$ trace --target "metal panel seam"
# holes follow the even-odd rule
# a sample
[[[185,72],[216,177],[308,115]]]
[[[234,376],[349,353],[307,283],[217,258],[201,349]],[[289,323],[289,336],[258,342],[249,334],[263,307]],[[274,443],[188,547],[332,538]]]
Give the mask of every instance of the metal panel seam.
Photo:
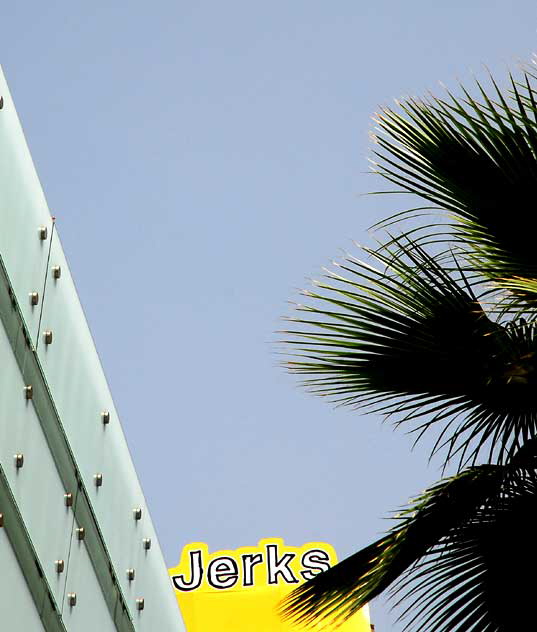
[[[86,528],[85,544],[106,603],[118,632],[134,632],[135,629],[115,571],[80,472],[66,436],[51,393],[14,292],[3,260],[0,255],[0,279],[4,288],[0,287],[0,316],[13,349],[20,370],[26,384],[33,386],[33,397],[32,402],[60,477],[67,491],[78,489],[73,513],[78,523]],[[26,345],[13,345],[21,330],[25,339]],[[115,592],[119,598],[120,608],[116,607]]]
[[[52,217],[52,221],[51,236],[49,242],[48,252],[47,257],[47,261],[45,266],[43,284],[42,293],[42,297],[40,303],[40,307],[38,323],[36,334],[35,343],[36,351],[39,345],[41,325],[45,302],[46,289],[47,285],[48,276],[48,272],[50,261],[52,246],[53,239],[55,230],[55,221]]]
[[[3,469],[0,464],[0,506],[3,516],[3,525],[29,589],[46,632],[67,632],[62,620],[60,612],[53,596],[52,591],[42,569],[30,537],[11,490]]]

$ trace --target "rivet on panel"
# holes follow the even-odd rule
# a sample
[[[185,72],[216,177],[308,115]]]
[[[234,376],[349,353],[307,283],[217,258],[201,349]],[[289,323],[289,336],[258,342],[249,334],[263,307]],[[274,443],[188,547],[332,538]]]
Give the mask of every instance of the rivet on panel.
[[[84,527],[77,527],[76,530],[77,539],[80,541],[84,540],[85,538],[85,531]]]
[[[34,306],[38,305],[39,301],[39,296],[38,292],[32,292],[30,293],[29,294],[30,303],[33,307]]]
[[[103,475],[100,473],[98,473],[94,475],[94,482],[96,487],[101,487],[103,482]]]
[[[133,515],[135,520],[137,521],[141,520],[142,516],[142,508],[140,507],[138,507],[133,510]]]
[[[4,518],[3,513],[0,513],[0,528],[4,526]]]
[[[26,385],[24,388],[25,397],[27,400],[31,400],[33,397],[33,389],[32,385]]]
[[[139,611],[143,610],[145,606],[145,603],[144,598],[137,598],[136,601],[136,606]]]
[[[65,560],[56,560],[55,563],[55,568],[57,573],[60,574],[64,571],[64,566],[65,568],[64,561]]]
[[[45,344],[49,345],[52,344],[53,338],[53,332],[49,330],[47,330],[43,332],[43,337]]]
[[[135,569],[131,568],[128,568],[126,572],[127,579],[130,581],[133,581],[135,577]]]
[[[73,607],[75,606],[77,602],[77,598],[76,593],[68,593],[67,596],[68,605],[71,607]]]
[[[64,496],[65,506],[68,507],[72,507],[73,503],[73,494],[69,492],[70,493],[65,493]]]
[[[61,266],[57,265],[52,267],[52,274],[54,279],[59,279],[61,276]]]
[[[39,229],[39,238],[44,241],[45,240],[47,239],[48,235],[48,228],[45,226],[41,226]]]
[[[101,414],[102,423],[105,425],[109,424],[110,420],[110,412],[108,411],[103,411]]]
[[[151,547],[151,538],[144,538],[142,541],[143,547],[145,550],[149,550]]]
[[[22,468],[24,463],[24,458],[23,454],[15,454],[14,457],[15,464],[16,468]]]

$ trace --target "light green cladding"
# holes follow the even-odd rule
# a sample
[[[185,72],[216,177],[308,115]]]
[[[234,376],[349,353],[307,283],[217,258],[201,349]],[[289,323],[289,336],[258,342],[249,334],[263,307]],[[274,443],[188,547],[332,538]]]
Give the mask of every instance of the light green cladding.
[[[4,78],[0,71],[0,96],[3,100],[0,118],[0,366],[0,508],[6,525],[0,529],[0,558],[21,595],[0,609],[0,625],[26,616],[25,630],[72,630],[77,632],[125,630],[184,632],[184,628],[159,545],[109,390],[62,249],[58,233],[49,212]]]

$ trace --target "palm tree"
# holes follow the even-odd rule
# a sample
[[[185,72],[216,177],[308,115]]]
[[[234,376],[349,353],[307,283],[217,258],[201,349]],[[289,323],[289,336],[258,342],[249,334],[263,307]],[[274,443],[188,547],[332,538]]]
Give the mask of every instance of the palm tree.
[[[537,517],[537,250],[529,222],[532,212],[537,215],[537,92],[532,85],[535,75],[530,67],[517,80],[511,76],[505,96],[492,79],[490,93],[477,81],[477,98],[462,86],[458,97],[447,91],[443,98],[409,99],[381,111],[376,120],[375,171],[404,192],[421,197],[420,204],[381,223],[385,239],[359,259],[349,255],[308,292],[285,337],[292,350],[288,369],[303,376],[305,386],[316,394],[363,411],[378,411],[416,435],[416,443],[425,434],[434,434],[433,453],[456,465],[456,474],[427,489],[396,517],[394,527],[382,538],[295,590],[283,605],[283,614],[303,622],[346,618],[385,590],[401,609],[408,629],[430,632],[501,632],[525,629],[534,616],[532,575],[537,557],[532,539]]]

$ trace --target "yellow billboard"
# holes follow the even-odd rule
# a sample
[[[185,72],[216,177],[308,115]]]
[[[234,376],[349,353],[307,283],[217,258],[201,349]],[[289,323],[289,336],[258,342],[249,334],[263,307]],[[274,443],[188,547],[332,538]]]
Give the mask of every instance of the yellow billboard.
[[[221,551],[210,553],[205,543],[192,543],[184,547],[178,566],[168,569],[184,620],[187,632],[288,632],[304,630],[304,626],[282,620],[277,611],[280,601],[296,587],[337,562],[335,550],[327,543],[307,543],[300,547],[288,547],[280,537],[260,540],[257,546]],[[369,614],[366,607],[340,626],[324,624],[306,629],[345,632],[370,632]]]

